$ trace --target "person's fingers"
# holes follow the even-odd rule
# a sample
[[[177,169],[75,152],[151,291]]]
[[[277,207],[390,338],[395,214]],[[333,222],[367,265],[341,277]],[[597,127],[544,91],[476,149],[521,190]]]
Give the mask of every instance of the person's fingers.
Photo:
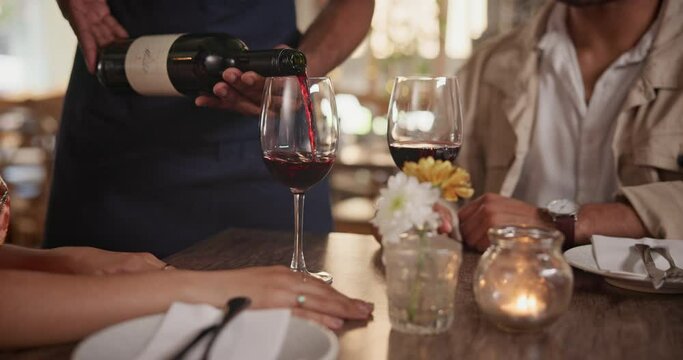
[[[230,98],[230,94],[227,98],[220,99],[212,96],[201,95],[195,99],[195,105],[201,107],[207,107],[228,110],[238,112],[247,115],[259,115],[261,111],[260,107],[250,102],[242,96],[235,95],[235,98]]]
[[[460,222],[466,222],[478,208],[483,201],[483,196],[480,197],[468,203],[464,206],[458,210],[457,214],[459,218]]]
[[[250,71],[245,73],[233,82],[229,84],[238,91],[240,95],[246,98],[252,102],[256,104],[260,104],[263,93],[263,89],[265,81],[265,78],[252,71]]]
[[[95,24],[90,24],[88,31],[92,34],[95,39],[98,46],[98,47],[102,47],[106,45],[106,41],[109,37],[107,30],[101,25],[97,23],[93,23]]]
[[[374,309],[374,304],[369,303],[362,300],[350,298],[341,293],[328,284],[325,283],[318,279],[311,277],[307,277],[302,281],[295,284],[292,288],[294,292],[305,294],[310,294],[335,300],[348,305],[355,307],[354,311],[359,309],[361,315],[371,313]]]
[[[452,216],[451,211],[442,206],[435,204],[433,208],[439,215],[441,222],[438,229],[437,229],[439,233],[444,233],[449,234],[453,230],[452,221]]]
[[[224,81],[230,84],[234,83],[238,79],[241,77],[242,73],[239,69],[235,68],[228,68],[223,72],[222,76]]]
[[[235,92],[234,91],[227,83],[223,82],[219,82],[214,85],[213,90],[214,95],[222,99],[222,98],[227,98],[231,91]]]
[[[164,268],[166,267],[167,263],[161,260],[152,254],[150,253],[142,253],[142,257],[145,263],[149,265],[151,269],[155,269]]]
[[[249,71],[245,73],[240,77],[241,82],[253,88],[258,89],[262,89],[265,84],[265,77],[264,77],[253,71]]]
[[[220,108],[221,106],[221,100],[215,97],[211,96],[203,95],[199,95],[195,100],[195,105],[199,107],[205,107]]]
[[[442,222],[438,228],[437,231],[439,234],[449,234],[451,233],[453,229],[451,224],[447,222]]]
[[[79,41],[82,52],[89,72],[93,74],[95,70],[95,64],[97,56],[97,45],[95,39],[89,33],[85,33],[79,36]]]
[[[109,44],[114,40],[114,36],[109,28],[108,28],[103,24],[97,23],[92,25],[92,28],[96,36],[97,43],[99,48],[105,47]]]
[[[482,237],[481,236],[474,247],[478,252],[483,252],[487,250],[490,244],[489,240],[485,236]]]
[[[292,308],[292,314],[296,316],[314,321],[333,330],[339,329],[344,325],[344,320],[340,318],[324,314],[319,313],[301,308]]]
[[[130,36],[129,35],[125,29],[113,16],[109,15],[108,15],[103,18],[103,22],[112,32],[117,38],[127,38]]]
[[[229,85],[223,82],[220,82],[214,85],[213,91],[216,96],[220,99],[221,103],[218,107],[221,108],[236,111],[248,115],[258,115],[261,111],[261,107],[256,103],[239,92],[231,85]]]
[[[294,297],[293,307],[303,308],[304,309],[341,318],[362,320],[368,318],[371,312],[367,309],[360,306],[356,301],[342,296],[321,296],[308,292],[304,292]],[[303,296],[306,300],[300,303],[296,302],[296,297]]]
[[[485,220],[480,207],[477,207],[474,212],[472,216],[468,216],[467,221],[460,220],[460,225],[461,233],[466,244],[474,247],[478,240],[477,236],[478,234],[478,230],[485,226]]]

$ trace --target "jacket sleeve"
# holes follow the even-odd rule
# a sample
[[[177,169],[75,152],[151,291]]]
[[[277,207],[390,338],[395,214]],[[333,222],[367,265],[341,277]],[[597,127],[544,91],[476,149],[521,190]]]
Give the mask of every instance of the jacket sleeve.
[[[683,181],[669,181],[667,182],[657,182],[635,186],[630,186],[622,188],[622,192],[624,196],[635,210],[650,234],[655,237],[660,238],[683,239]]]

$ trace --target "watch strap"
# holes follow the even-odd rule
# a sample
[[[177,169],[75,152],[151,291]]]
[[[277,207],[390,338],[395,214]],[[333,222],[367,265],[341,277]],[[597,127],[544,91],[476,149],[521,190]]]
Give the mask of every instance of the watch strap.
[[[572,214],[573,215],[557,215],[553,217],[553,221],[557,229],[564,235],[565,239],[563,243],[563,249],[567,249],[573,247],[575,243],[575,233],[576,215]]]

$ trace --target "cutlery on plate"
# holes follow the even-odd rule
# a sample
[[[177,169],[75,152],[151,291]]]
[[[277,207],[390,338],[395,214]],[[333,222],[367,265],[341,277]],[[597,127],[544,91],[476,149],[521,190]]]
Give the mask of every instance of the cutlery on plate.
[[[644,263],[646,270],[650,278],[653,285],[654,289],[660,289],[663,285],[666,274],[663,270],[658,269],[655,265],[651,252],[652,248],[648,245],[644,244],[636,244],[635,247],[641,254],[642,259]]]
[[[651,247],[652,251],[656,252],[663,256],[668,262],[671,267],[665,271],[666,278],[683,278],[683,269],[679,268],[675,263],[673,258],[666,247]]]
[[[203,353],[202,358],[203,360],[207,360],[210,351],[216,338],[222,329],[234,318],[251,304],[250,298],[244,297],[236,297],[229,300],[226,305],[226,310],[224,315],[220,322],[216,324],[207,327],[201,331],[171,359],[176,360],[182,360],[196,344],[200,342],[205,336],[210,336],[208,343]]]

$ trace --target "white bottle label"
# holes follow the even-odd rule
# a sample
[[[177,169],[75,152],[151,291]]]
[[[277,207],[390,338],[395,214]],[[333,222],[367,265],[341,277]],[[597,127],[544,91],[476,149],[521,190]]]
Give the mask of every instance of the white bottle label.
[[[161,96],[183,96],[172,84],[167,69],[167,61],[169,52],[172,45],[182,34],[173,34],[171,35],[163,35],[143,36],[133,41],[128,50],[125,59],[125,71],[128,82],[134,91],[142,95]]]

